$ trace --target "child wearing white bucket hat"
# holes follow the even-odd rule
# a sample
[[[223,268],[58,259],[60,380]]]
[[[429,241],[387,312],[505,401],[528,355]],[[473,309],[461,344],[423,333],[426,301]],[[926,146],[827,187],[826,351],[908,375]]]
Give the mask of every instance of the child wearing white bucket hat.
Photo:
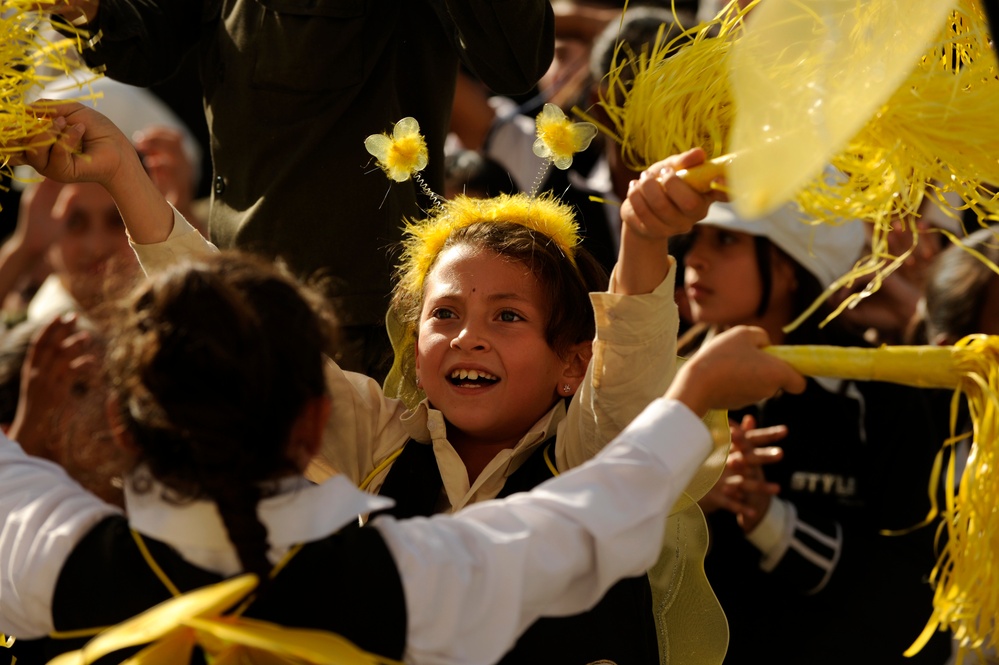
[[[893,539],[879,534],[881,530],[898,530],[918,524],[929,511],[926,480],[945,425],[920,391],[882,383],[860,383],[812,378],[802,395],[777,395],[743,412],[731,413],[733,445],[724,475],[700,504],[708,515],[712,546],[704,565],[728,619],[731,638],[726,662],[855,662],[863,654],[863,662],[902,662],[902,652],[915,640],[932,609],[930,588],[921,578],[933,565],[933,529],[920,529]],[[863,346],[863,339],[838,318],[820,327],[832,307],[825,303],[791,331],[786,329],[860,259],[865,239],[862,223],[810,224],[792,203],[758,220],[741,219],[729,204],[715,203],[687,239],[684,289],[695,325],[680,346],[682,354],[707,335],[747,322],[767,329],[773,343]],[[916,657],[923,662],[943,662],[948,646],[943,633]],[[879,598],[877,603],[857,602],[861,598]]]

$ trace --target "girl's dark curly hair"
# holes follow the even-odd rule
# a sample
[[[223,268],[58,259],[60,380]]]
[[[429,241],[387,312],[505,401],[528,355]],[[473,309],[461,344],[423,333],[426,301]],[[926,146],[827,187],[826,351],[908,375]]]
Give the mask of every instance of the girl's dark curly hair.
[[[266,530],[257,517],[257,503],[267,492],[267,481],[299,471],[285,451],[291,427],[307,402],[325,393],[323,365],[335,329],[331,317],[319,313],[320,301],[283,271],[261,259],[238,253],[223,253],[175,267],[153,277],[133,291],[111,337],[107,362],[111,392],[117,400],[120,418],[139,450],[139,462],[178,500],[210,499],[216,503],[245,570],[264,575],[269,571]],[[141,490],[140,473],[133,486]]]

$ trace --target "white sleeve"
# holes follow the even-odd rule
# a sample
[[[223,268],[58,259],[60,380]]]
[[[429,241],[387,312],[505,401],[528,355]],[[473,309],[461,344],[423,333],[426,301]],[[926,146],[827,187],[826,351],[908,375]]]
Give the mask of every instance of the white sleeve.
[[[135,254],[143,271],[147,275],[156,273],[176,264],[185,258],[204,256],[218,252],[217,247],[204,238],[188,221],[184,216],[171,205],[174,215],[173,227],[167,239],[161,242],[148,244],[137,244],[129,238],[129,243]]]
[[[120,512],[117,508],[105,503],[76,484],[58,465],[43,459],[26,455],[17,444],[0,434],[0,548],[0,632],[24,639],[46,636],[53,631],[51,604],[58,576],[66,560],[74,548],[96,523],[108,516]]]
[[[592,461],[542,484],[530,492],[472,506],[454,515],[401,521],[385,518],[374,520],[392,552],[402,578],[408,611],[407,662],[486,664],[495,662],[513,645],[518,635],[540,616],[565,616],[590,609],[619,578],[640,574],[657,560],[666,516],[693,474],[712,449],[711,436],[700,420],[681,403],[657,399],[605,449]]]

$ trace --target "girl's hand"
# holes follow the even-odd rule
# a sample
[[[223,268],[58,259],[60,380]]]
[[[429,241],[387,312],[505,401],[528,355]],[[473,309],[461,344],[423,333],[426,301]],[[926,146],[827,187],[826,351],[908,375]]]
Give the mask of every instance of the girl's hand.
[[[766,331],[761,328],[749,326],[736,326],[710,339],[687,363],[682,366],[664,396],[681,402],[702,418],[710,409],[737,409],[772,396],[780,391],[796,394],[803,392],[806,386],[806,379],[788,364],[763,350],[770,342]]]
[[[781,425],[757,429],[754,417],[747,414],[740,424],[731,426],[733,449],[729,457],[729,463],[735,472],[732,477],[732,490],[739,498],[739,509],[736,513],[738,522],[745,533],[749,533],[758,525],[769,509],[771,498],[779,493],[781,486],[767,481],[762,466],[782,460],[783,449],[769,445],[787,436],[787,426]]]
[[[26,164],[32,167],[41,175],[59,182],[97,182],[110,190],[127,167],[142,169],[141,164],[129,141],[111,121],[90,107],[77,103],[55,103],[41,100],[33,105],[40,115],[49,117],[52,123],[44,133],[25,141],[25,150],[11,159],[13,165]]]
[[[751,523],[754,527],[769,508],[769,498],[779,492],[779,485],[767,482],[761,467],[781,460],[783,453],[782,448],[769,445],[787,436],[787,429],[784,425],[758,429],[752,416],[748,415],[738,424],[733,422],[730,426],[732,445],[722,476],[712,489],[699,502],[706,514],[722,508],[737,515],[740,524]]]
[[[42,175],[60,182],[94,182],[103,185],[115,200],[131,239],[138,244],[158,243],[167,239],[173,227],[173,210],[147,174],[134,147],[112,122],[94,109],[78,103],[55,103],[42,101],[35,104],[39,113],[52,118],[52,125],[42,135],[50,141],[29,139],[24,142],[24,151],[14,156],[11,163],[31,165]]]
[[[697,166],[705,161],[706,155],[702,149],[696,148],[679,155],[675,155],[654,164],[643,172],[638,179],[630,183],[627,197],[621,208],[622,234],[630,233],[649,240],[667,240],[672,236],[689,232],[695,223],[705,217],[712,202],[724,200],[726,195],[717,190],[700,193],[676,175],[677,171]]]
[[[618,262],[610,287],[611,292],[627,295],[652,293],[668,275],[672,265],[669,255],[669,239],[673,236],[688,232],[696,222],[705,217],[711,202],[724,199],[724,194],[715,190],[703,195],[676,175],[677,171],[698,165],[705,160],[705,152],[698,148],[679,155],[675,155],[655,164],[630,183],[627,197],[621,208],[622,228]]]
[[[19,442],[27,453],[57,461],[60,457],[59,444],[60,424],[66,421],[66,416],[78,413],[82,399],[93,387],[97,379],[99,365],[92,338],[88,332],[77,330],[75,317],[68,315],[54,320],[43,328],[33,338],[21,371],[21,382],[17,410],[9,431],[10,438]]]

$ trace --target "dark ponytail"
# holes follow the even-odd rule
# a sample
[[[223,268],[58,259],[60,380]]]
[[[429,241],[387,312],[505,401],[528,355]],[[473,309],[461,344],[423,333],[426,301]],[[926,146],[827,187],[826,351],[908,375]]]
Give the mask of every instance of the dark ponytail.
[[[128,301],[109,346],[108,369],[111,389],[119,405],[119,416],[139,450],[139,461],[166,489],[167,497],[175,501],[214,500],[244,569],[265,577],[269,570],[267,532],[257,516],[257,503],[275,490],[277,479],[300,472],[286,450],[293,424],[309,401],[325,394],[324,356],[330,349],[334,326],[331,318],[323,314],[318,299],[282,271],[260,259],[237,253],[225,253],[176,267],[150,279]]]

